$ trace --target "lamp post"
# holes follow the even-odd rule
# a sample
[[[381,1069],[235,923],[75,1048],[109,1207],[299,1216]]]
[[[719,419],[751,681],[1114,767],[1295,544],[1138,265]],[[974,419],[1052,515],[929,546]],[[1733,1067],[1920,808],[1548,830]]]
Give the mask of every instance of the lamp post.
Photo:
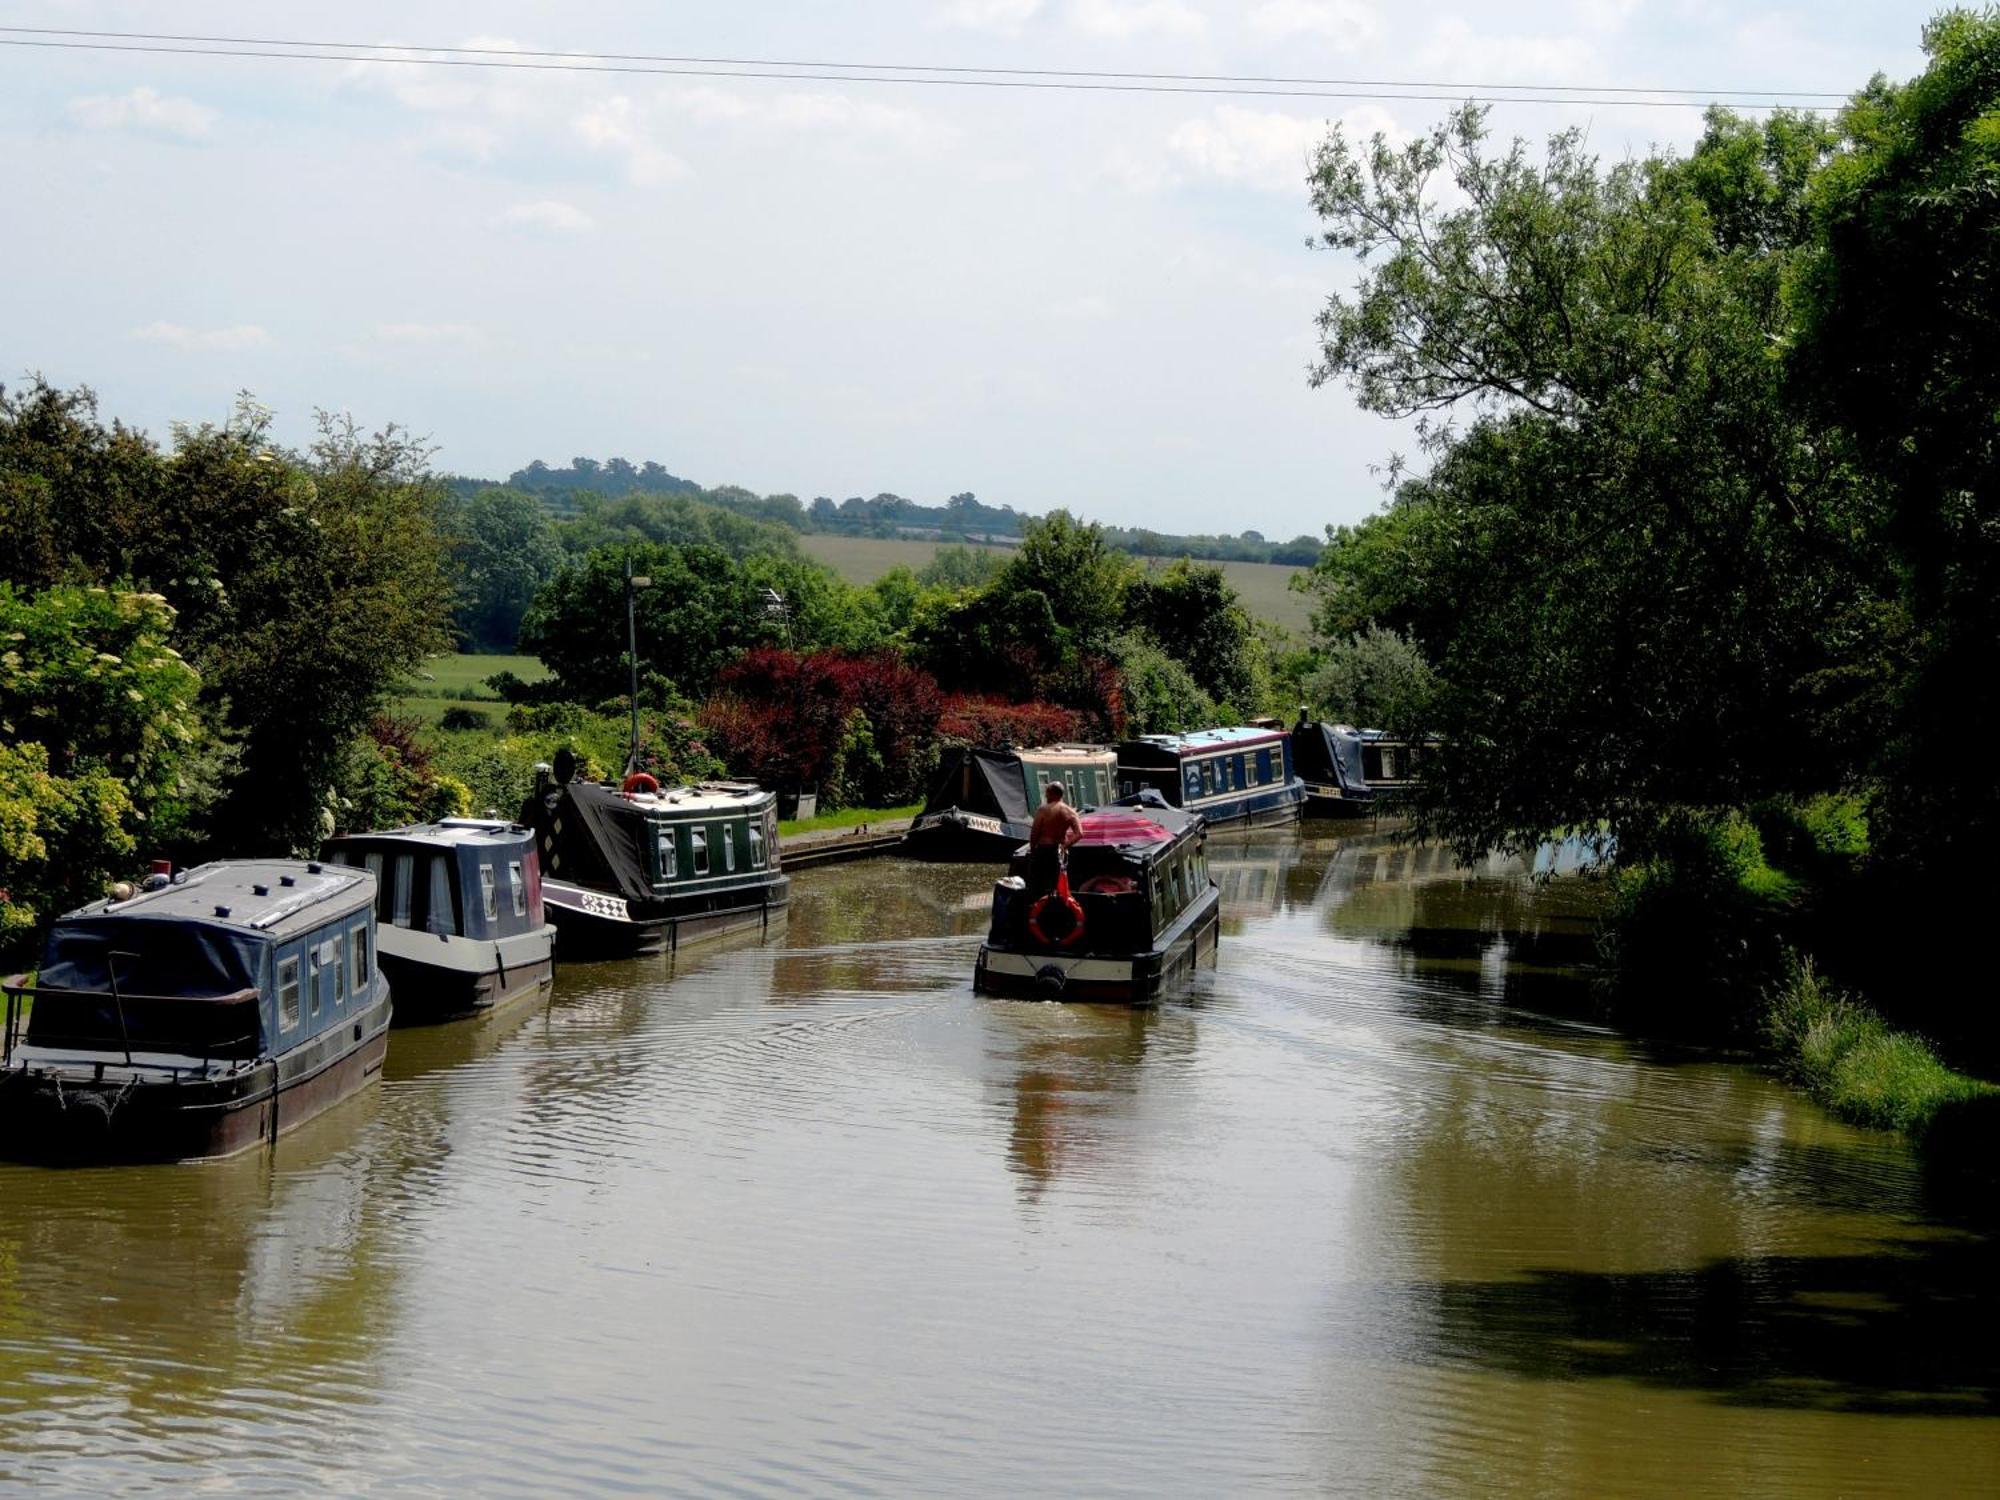
[[[630,775],[637,767],[639,744],[639,719],[635,600],[637,592],[649,588],[652,581],[648,575],[634,575],[631,556],[627,555],[624,567],[625,597],[628,620],[628,660],[630,676],[630,738],[626,774]]]

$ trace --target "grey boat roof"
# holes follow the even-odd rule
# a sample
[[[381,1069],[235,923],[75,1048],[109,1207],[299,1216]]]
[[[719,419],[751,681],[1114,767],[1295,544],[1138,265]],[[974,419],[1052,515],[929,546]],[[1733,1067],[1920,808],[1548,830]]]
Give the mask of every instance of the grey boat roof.
[[[329,841],[329,846],[355,841],[395,841],[437,847],[477,846],[509,847],[532,841],[533,832],[524,825],[495,819],[451,818],[432,823],[406,825],[385,829],[356,831],[340,835]]]
[[[276,941],[309,930],[351,911],[372,906],[375,895],[375,878],[364,869],[288,860],[254,859],[211,863],[189,869],[171,883],[122,901],[107,898],[63,915],[59,923],[88,922],[93,926],[122,918],[151,921],[195,923],[262,935]]]

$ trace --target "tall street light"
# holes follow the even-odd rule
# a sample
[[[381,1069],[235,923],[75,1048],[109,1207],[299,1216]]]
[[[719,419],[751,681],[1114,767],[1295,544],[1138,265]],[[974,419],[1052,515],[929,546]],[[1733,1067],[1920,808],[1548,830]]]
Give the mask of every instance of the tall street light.
[[[648,576],[634,574],[632,560],[628,554],[624,566],[625,599],[628,619],[628,659],[630,674],[630,740],[626,770],[628,776],[637,769],[639,749],[638,664],[636,637],[636,593],[651,587],[652,579]]]

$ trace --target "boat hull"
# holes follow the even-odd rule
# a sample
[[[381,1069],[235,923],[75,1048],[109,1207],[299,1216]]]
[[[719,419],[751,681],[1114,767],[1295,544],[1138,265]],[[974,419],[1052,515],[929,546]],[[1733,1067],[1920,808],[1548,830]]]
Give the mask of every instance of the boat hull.
[[[1005,863],[1028,838],[1029,826],[954,808],[923,814],[914,820],[903,841],[903,851],[912,857],[933,862]]]
[[[441,936],[385,926],[378,930],[379,963],[392,988],[395,1026],[438,1024],[486,1013],[529,999],[547,997],[553,986],[555,928],[495,940]]]
[[[0,1148],[13,1159],[63,1164],[166,1161],[230,1156],[295,1128],[360,1091],[382,1072],[392,1011],[386,984],[381,998],[349,1026],[330,1031],[279,1056],[222,1067],[203,1076],[171,1075],[142,1064],[128,1069],[121,1054],[91,1060],[74,1053],[43,1056],[40,1049],[23,1047],[0,1080]]]
[[[1356,819],[1375,816],[1384,811],[1383,805],[1372,796],[1352,796],[1335,787],[1308,783],[1302,816],[1315,819]]]
[[[1158,947],[1142,954],[1071,954],[1056,950],[982,944],[975,969],[974,992],[1001,996],[1143,1006],[1154,1004],[1186,983],[1201,962],[1214,959],[1220,942],[1219,893],[1212,886],[1164,936]]]
[[[557,929],[564,958],[630,958],[670,953],[690,944],[748,930],[769,927],[785,918],[789,896],[789,878],[780,874],[757,885],[683,901],[636,902],[608,893],[546,879],[542,888],[545,914]]]

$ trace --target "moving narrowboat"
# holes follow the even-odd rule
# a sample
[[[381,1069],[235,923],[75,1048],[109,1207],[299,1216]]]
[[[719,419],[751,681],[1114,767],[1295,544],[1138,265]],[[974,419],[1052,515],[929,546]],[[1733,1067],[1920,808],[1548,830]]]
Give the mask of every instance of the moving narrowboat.
[[[1256,826],[1294,821],[1300,817],[1307,789],[1294,771],[1290,736],[1280,728],[1226,727],[1172,735],[1153,735],[1122,742],[1117,748],[1120,799],[1151,788],[1172,805],[1200,813],[1212,827],[1239,822]]]
[[[780,872],[775,794],[749,782],[715,782],[661,789],[652,776],[637,772],[618,784],[560,780],[543,765],[519,819],[533,830],[541,856],[543,909],[559,931],[563,956],[627,957],[661,953],[694,941],[752,928],[766,929],[786,914],[790,878]]]
[[[5,981],[6,1025],[0,1052],[0,1140],[11,1154],[50,1159],[151,1160],[227,1155],[294,1128],[360,1089],[381,1071],[391,1016],[390,988],[375,958],[375,881],[367,871],[276,859],[207,864],[171,877],[162,874],[57,919],[32,990],[22,975]]]
[[[1029,836],[1031,821],[1049,783],[1063,784],[1067,800],[1078,809],[1105,805],[1116,797],[1117,756],[1108,746],[1060,745],[1026,749],[948,748],[923,809],[912,823],[903,848],[914,857],[943,861],[1006,861]]]
[[[1037,892],[1027,850],[1015,855],[1010,874],[995,884],[989,935],[979,952],[973,981],[976,993],[1148,1005],[1215,954],[1220,931],[1219,894],[1206,866],[1204,818],[1169,806],[1155,795],[1143,794],[1126,803],[1084,814],[1082,838],[1074,845],[1054,890]]]
[[[451,820],[336,837],[326,844],[326,859],[341,866],[367,868],[377,882],[378,961],[391,986],[398,1026],[456,1019],[549,993],[553,982],[555,929],[544,917],[538,854],[533,831],[521,825],[478,819]]]

